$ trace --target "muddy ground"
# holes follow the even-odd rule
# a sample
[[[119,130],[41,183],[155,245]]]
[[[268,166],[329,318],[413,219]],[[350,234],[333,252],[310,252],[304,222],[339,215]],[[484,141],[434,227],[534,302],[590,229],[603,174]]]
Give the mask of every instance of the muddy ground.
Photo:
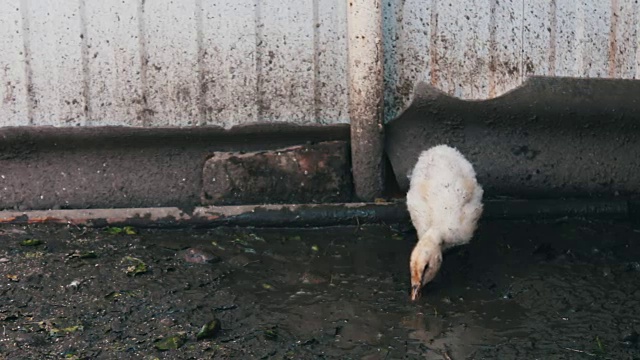
[[[630,223],[561,220],[544,222],[484,221],[471,244],[446,254],[440,275],[424,292],[419,303],[409,303],[408,257],[416,236],[406,227],[376,226],[304,229],[135,230],[136,234],[113,234],[106,230],[65,227],[0,227],[0,358],[7,359],[288,359],[640,359],[640,231]],[[205,334],[213,338],[195,339],[202,326],[217,318],[222,329]]]

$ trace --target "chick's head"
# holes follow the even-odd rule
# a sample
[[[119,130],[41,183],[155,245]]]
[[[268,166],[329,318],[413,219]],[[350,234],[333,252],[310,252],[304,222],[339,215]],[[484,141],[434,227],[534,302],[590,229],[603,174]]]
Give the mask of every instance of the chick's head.
[[[419,298],[421,289],[437,275],[442,263],[442,256],[441,247],[437,242],[429,241],[425,239],[418,242],[411,255],[410,262],[411,286],[411,299],[415,301]]]

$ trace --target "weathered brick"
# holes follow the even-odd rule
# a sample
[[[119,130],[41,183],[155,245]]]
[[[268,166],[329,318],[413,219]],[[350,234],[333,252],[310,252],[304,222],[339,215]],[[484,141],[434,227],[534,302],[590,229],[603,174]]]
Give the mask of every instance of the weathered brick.
[[[245,153],[231,152],[214,153],[206,162],[203,171],[203,186],[201,200],[203,204],[214,205],[263,204],[339,202],[351,200],[352,190],[352,180],[350,171],[348,142],[343,141],[333,141],[314,144],[296,146],[275,150]]]

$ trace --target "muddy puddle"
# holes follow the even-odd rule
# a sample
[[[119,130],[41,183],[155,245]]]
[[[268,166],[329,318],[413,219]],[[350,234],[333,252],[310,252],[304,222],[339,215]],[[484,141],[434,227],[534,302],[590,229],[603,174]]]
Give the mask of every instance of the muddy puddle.
[[[406,227],[373,226],[314,229],[229,229],[195,230],[86,229],[70,227],[0,227],[0,359],[445,359],[640,359],[640,231],[627,223],[565,220],[546,222],[484,221],[471,244],[446,253],[441,272],[416,304],[408,301],[408,257],[416,236]],[[221,327],[212,326],[197,339],[202,326],[216,319]]]

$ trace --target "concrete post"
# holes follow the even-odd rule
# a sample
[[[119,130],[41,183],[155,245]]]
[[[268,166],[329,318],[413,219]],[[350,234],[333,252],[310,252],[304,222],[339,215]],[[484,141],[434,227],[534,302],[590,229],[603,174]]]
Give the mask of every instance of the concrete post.
[[[382,9],[381,0],[348,0],[347,9],[348,22],[349,110],[351,129],[351,145],[352,167],[356,196],[362,200],[369,201],[381,195],[383,190],[383,88],[382,15]]]

